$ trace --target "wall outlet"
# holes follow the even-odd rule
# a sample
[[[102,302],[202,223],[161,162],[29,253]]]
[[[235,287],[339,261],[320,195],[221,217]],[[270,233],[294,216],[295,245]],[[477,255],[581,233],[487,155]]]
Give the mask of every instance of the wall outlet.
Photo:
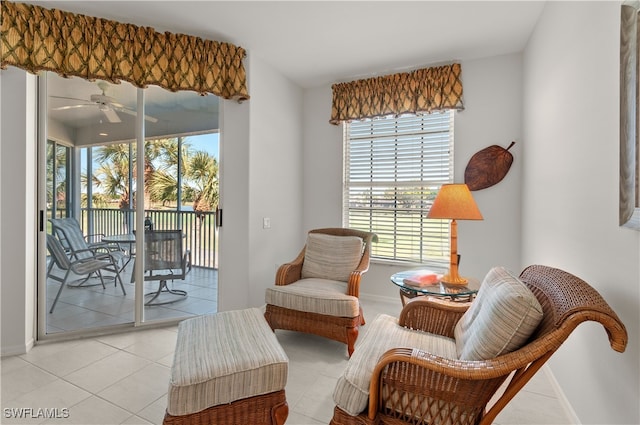
[[[263,229],[270,229],[271,227],[271,222],[269,217],[263,217]]]

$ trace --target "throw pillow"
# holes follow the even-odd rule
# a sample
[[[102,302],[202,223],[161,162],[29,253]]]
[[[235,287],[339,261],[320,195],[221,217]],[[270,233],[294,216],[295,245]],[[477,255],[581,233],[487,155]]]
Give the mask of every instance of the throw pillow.
[[[458,356],[464,360],[486,360],[518,349],[526,342],[535,330],[542,319],[543,311],[535,295],[518,278],[503,267],[495,267],[487,274],[473,303],[456,325],[454,332]]]
[[[301,275],[302,278],[317,278],[341,281],[348,281],[351,273],[356,269],[361,260],[364,247],[364,243],[362,238],[354,236],[339,236],[316,233],[309,233],[308,235],[303,265]]]

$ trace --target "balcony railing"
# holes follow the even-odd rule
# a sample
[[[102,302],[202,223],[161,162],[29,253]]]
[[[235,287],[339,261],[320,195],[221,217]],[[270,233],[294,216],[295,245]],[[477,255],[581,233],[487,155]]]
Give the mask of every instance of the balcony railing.
[[[218,230],[216,224],[216,212],[177,211],[171,210],[145,210],[145,217],[151,220],[154,230],[164,230],[181,229],[186,235],[186,248],[191,251],[192,265],[200,267],[218,269]],[[136,210],[131,210],[96,208],[81,208],[81,223],[85,235],[96,234],[102,234],[107,236],[134,233],[136,219]]]

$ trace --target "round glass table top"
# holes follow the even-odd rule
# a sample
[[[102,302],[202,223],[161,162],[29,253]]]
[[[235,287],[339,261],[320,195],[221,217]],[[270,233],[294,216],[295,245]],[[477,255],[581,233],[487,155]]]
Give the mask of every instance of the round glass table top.
[[[480,281],[476,279],[467,277],[468,281],[466,285],[452,284],[448,284],[441,281],[442,275],[426,269],[413,269],[396,273],[391,276],[391,282],[398,286],[402,291],[419,295],[426,295],[450,297],[454,298],[459,297],[468,297],[476,294],[480,287]]]

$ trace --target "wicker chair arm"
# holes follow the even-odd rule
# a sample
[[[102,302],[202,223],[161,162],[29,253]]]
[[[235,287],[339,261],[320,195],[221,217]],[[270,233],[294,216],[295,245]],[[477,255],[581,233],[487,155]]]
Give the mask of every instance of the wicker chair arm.
[[[355,270],[351,274],[348,283],[347,294],[352,296],[359,297],[359,290],[361,279],[363,274],[368,271],[370,262],[370,249],[365,249],[361,258],[360,262]],[[377,236],[373,234],[364,241],[369,247],[374,238],[377,242]]]
[[[469,307],[470,303],[455,303],[430,297],[416,297],[406,304],[402,310],[399,317],[399,325],[405,327],[448,337],[453,339],[455,326],[459,320]]]
[[[359,290],[361,278],[365,271],[359,271],[357,270],[352,272],[349,278],[346,294],[352,296],[359,297]]]
[[[276,274],[275,285],[281,286],[290,284],[297,281],[301,279],[301,274],[305,251],[305,248],[303,248],[299,255],[292,261],[288,263],[282,264],[278,269]]]
[[[473,386],[487,390],[486,385],[497,387],[515,370],[519,370],[518,366],[514,368],[511,362],[503,363],[498,358],[487,361],[469,361],[445,358],[414,348],[393,348],[382,355],[373,371],[370,385],[368,415],[371,420],[375,418],[383,402],[381,398],[382,390],[382,379],[386,369],[394,363],[404,363],[413,366],[398,368],[404,370],[406,374],[420,376],[417,371],[419,367],[425,369],[430,373],[430,384],[419,385],[421,396],[432,394],[433,398],[437,398],[448,389],[438,387],[439,383],[449,388],[459,388]],[[522,361],[520,368],[526,367],[530,361]],[[387,380],[385,385],[392,385],[392,380]],[[404,386],[406,390],[406,382],[403,381]]]

